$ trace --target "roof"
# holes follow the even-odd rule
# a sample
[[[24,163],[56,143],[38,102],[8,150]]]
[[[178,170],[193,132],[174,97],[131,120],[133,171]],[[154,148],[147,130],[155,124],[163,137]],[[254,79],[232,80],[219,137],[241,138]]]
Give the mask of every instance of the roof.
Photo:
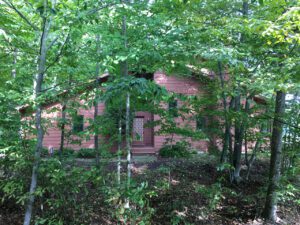
[[[42,107],[47,107],[51,105],[56,104],[61,102],[61,99],[66,98],[74,97],[78,95],[83,93],[88,90],[92,90],[95,86],[95,85],[99,85],[108,81],[109,77],[109,76],[108,72],[96,78],[83,83],[77,83],[75,87],[75,88],[64,90],[58,93],[57,93],[54,98],[53,95],[49,95],[47,99],[42,103]],[[34,108],[30,105],[28,103],[17,108],[18,111],[23,115],[34,112]],[[253,99],[257,104],[266,105],[267,105],[267,103],[266,99],[261,96],[257,95],[256,94],[253,98]],[[147,73],[143,74],[138,74],[135,76],[139,77],[143,77],[147,79],[151,77],[151,73]],[[213,75],[210,71],[207,75],[210,79],[212,79],[214,74]],[[44,91],[48,92],[53,88],[51,88],[44,90]]]
[[[58,93],[57,93],[54,98],[53,95],[49,95],[46,99],[41,105],[42,107],[46,107],[53,104],[59,103],[62,98],[66,98],[67,97],[69,98],[85,92],[86,90],[90,90],[94,88],[96,86],[94,85],[99,85],[106,82],[109,78],[109,74],[104,74],[96,78],[83,83],[77,83],[75,87],[75,88],[64,90]],[[28,113],[32,113],[34,110],[31,104],[26,104],[21,106],[17,107],[17,110],[23,115],[24,115]],[[45,93],[49,92],[50,89],[47,89]]]

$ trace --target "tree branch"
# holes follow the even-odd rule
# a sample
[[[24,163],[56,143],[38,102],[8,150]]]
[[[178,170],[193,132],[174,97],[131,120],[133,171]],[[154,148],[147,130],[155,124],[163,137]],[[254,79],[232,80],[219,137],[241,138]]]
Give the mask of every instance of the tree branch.
[[[50,64],[49,64],[45,70],[45,74],[47,70],[57,62],[62,55],[63,51],[64,48],[66,43],[68,42],[70,34],[70,29],[69,31],[64,42],[63,43],[57,55],[56,56],[55,60]]]
[[[47,49],[47,50],[51,49],[51,47],[55,44],[59,37],[59,35],[57,35],[50,44]]]
[[[118,4],[120,3],[110,3],[112,4],[108,4],[94,9],[92,9],[86,12],[85,15],[86,16],[93,14],[105,8],[107,8],[111,6],[113,6]]]
[[[283,119],[279,118],[274,118],[276,117],[268,115],[264,114],[266,115],[259,116],[256,118],[263,119],[270,119],[275,120],[285,125],[287,125],[295,129],[299,129],[300,131],[300,127],[298,126],[293,125],[287,122]]]
[[[8,0],[3,0],[4,3],[9,7],[15,11],[24,21],[36,31],[39,29],[27,19],[26,16],[21,13],[9,0],[7,1]]]

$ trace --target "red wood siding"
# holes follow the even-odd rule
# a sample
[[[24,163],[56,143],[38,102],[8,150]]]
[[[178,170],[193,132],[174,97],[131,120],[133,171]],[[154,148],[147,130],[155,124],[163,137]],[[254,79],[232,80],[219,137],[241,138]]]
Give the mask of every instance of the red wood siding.
[[[205,92],[197,80],[190,78],[181,78],[173,76],[167,76],[161,72],[156,72],[154,75],[154,82],[165,87],[168,91],[188,95],[198,95]],[[48,119],[51,126],[47,130],[47,134],[45,132],[43,144],[45,148],[51,148],[58,149],[60,144],[61,130],[57,126],[57,119],[61,117],[61,104],[57,103],[46,107],[43,114],[43,118]],[[155,132],[159,131],[159,126],[154,128],[144,128],[144,146],[135,146],[133,142],[133,153],[155,153],[163,146],[168,136],[164,135],[154,135]],[[79,138],[74,135],[67,135],[71,128],[70,126],[66,126],[66,131],[65,148],[71,148],[75,150],[78,150],[82,148],[94,148],[94,139],[92,135],[88,140],[82,139],[81,144],[75,144],[71,141]],[[193,148],[203,151],[207,151],[208,147],[208,142],[204,140],[202,141],[194,141],[174,134],[174,140],[178,141],[183,139],[191,142]],[[78,110],[78,114],[84,116],[84,127],[88,127],[88,118],[93,119],[94,113],[94,106],[88,109],[80,108]],[[177,126],[187,126],[195,129],[196,125],[196,121],[186,119],[184,122],[179,116],[176,120]],[[149,120],[159,120],[159,115],[153,115],[147,112],[137,112],[135,116],[140,116],[145,118],[145,123]],[[105,108],[105,104],[100,102],[98,110],[99,114],[103,113]],[[178,102],[178,108],[184,103],[179,101]],[[85,101],[81,101],[80,104],[85,105]],[[166,104],[162,106],[167,108]]]
[[[50,118],[52,122],[51,121],[52,125],[51,127],[47,129],[47,133],[45,133],[44,137],[43,146],[47,148],[53,147],[54,149],[58,149],[60,145],[61,130],[57,127],[57,118],[61,118],[61,104],[56,104],[56,105],[49,107],[45,109],[43,114],[43,118]],[[79,144],[71,143],[73,142],[80,139],[75,135],[70,135],[70,137],[66,137],[69,135],[66,135],[65,142],[64,141],[65,148],[71,148],[75,150],[78,150],[82,148],[94,148],[94,137],[92,136],[88,139],[90,140],[85,140],[85,138],[81,139],[81,143]],[[83,115],[84,117],[84,128],[85,128],[89,125],[88,120],[89,118],[93,120],[94,114],[94,107],[89,108],[91,109],[86,109],[80,108],[78,111],[78,115]],[[103,103],[99,103],[98,106],[98,111],[100,115],[104,112],[105,104]],[[52,111],[54,107],[58,109],[58,111],[54,113],[48,113],[48,111]],[[68,133],[68,130],[69,132],[71,128],[70,126],[66,126],[65,128],[66,132],[64,133]],[[79,102],[83,105],[84,101]]]
[[[158,84],[165,87],[168,91],[181,94],[188,95],[200,95],[205,92],[201,87],[200,82],[192,78],[182,78],[174,76],[168,76],[161,72],[156,72],[154,75],[154,81]],[[174,143],[181,140],[185,140],[190,142],[192,147],[198,150],[203,151],[208,151],[208,141],[204,140],[196,141],[191,140],[191,138],[186,138],[178,135],[174,135]],[[168,135],[154,135],[154,149],[157,153],[164,144],[166,142],[166,138],[171,137]],[[196,127],[196,122],[193,120],[186,120],[184,121],[179,117],[175,119],[177,126],[183,126],[181,127],[187,126],[193,129],[197,128]],[[154,115],[154,120],[158,120],[161,118],[157,115]],[[178,101],[178,107],[182,106],[183,102]],[[155,127],[155,132],[159,131],[160,127]],[[167,109],[167,105],[163,103],[163,107]]]

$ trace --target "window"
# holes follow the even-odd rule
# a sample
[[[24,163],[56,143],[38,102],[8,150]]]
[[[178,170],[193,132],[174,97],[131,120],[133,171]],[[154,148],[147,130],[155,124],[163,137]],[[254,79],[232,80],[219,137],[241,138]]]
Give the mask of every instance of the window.
[[[204,131],[206,128],[206,118],[202,116],[197,116],[196,119],[196,130],[199,131]]]
[[[134,117],[133,124],[133,140],[136,141],[140,141],[142,142],[144,138],[143,136],[144,132],[144,118],[142,117],[136,117],[135,119]]]
[[[170,100],[168,105],[169,113],[175,117],[179,116],[178,115],[178,104],[177,100],[171,99],[173,100]]]
[[[73,123],[72,129],[73,133],[77,133],[83,131],[84,125],[84,116],[82,115],[77,115],[73,117],[72,125]]]

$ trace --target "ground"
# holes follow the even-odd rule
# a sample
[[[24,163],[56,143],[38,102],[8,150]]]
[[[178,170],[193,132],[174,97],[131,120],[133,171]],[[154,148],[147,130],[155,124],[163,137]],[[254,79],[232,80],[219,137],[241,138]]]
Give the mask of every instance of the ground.
[[[134,180],[138,183],[148,181],[147,190],[152,190],[155,194],[149,198],[149,207],[155,210],[151,217],[151,224],[173,224],[225,224],[263,224],[260,216],[263,208],[268,169],[268,162],[264,160],[256,161],[249,180],[243,181],[238,185],[231,184],[226,173],[217,170],[217,161],[211,156],[207,155],[191,159],[158,159],[151,157],[143,157],[135,158],[134,162],[133,172]],[[100,197],[92,208],[91,218],[87,224],[116,224],[115,220],[111,217],[111,212],[112,208]],[[278,214],[280,218],[278,224],[296,225],[300,223],[300,207],[289,201],[279,204]],[[0,224],[22,224],[23,209],[8,201],[0,206]],[[77,160],[77,166],[89,168],[91,160]],[[115,167],[115,160],[106,165],[106,170],[113,170]]]

